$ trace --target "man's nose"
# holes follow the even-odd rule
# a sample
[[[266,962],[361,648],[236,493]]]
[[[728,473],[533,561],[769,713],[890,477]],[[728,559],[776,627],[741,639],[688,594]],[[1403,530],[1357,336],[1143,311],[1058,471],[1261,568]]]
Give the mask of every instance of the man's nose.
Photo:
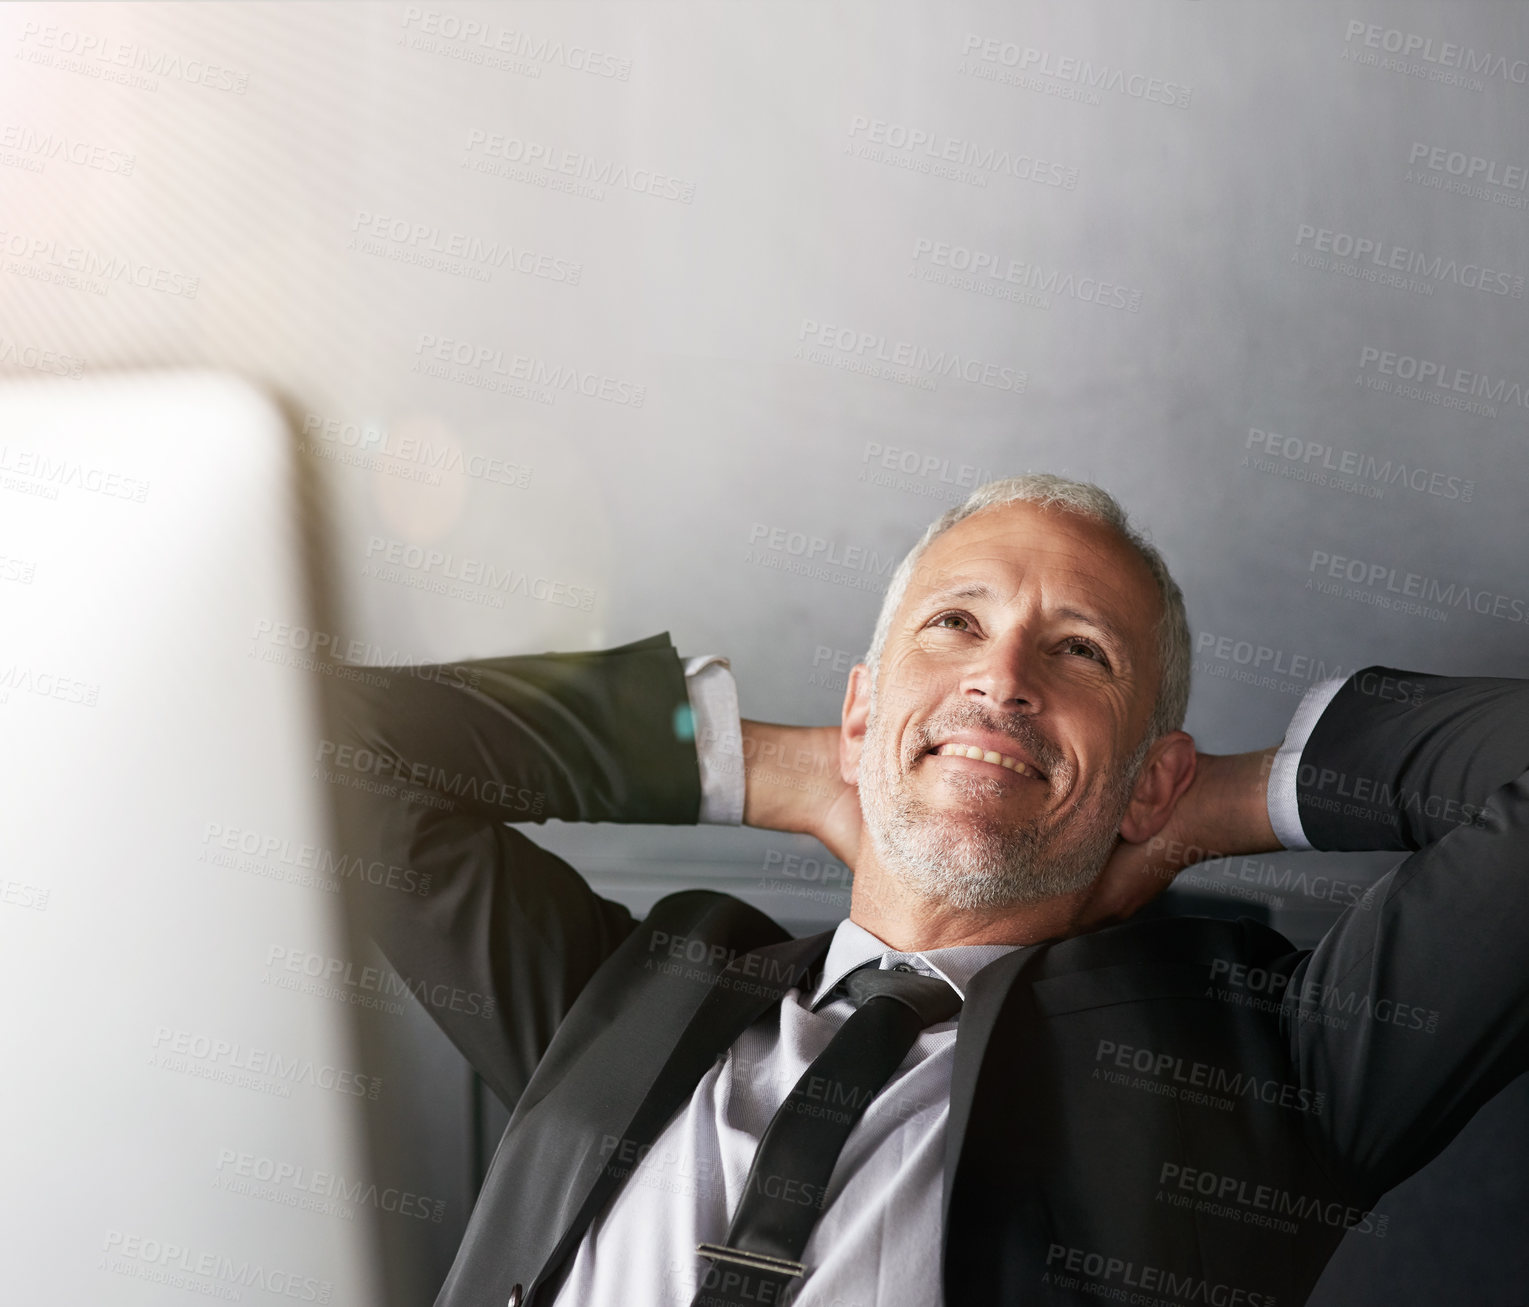
[[[1016,635],[1002,639],[993,639],[983,645],[980,653],[963,678],[962,691],[965,697],[985,700],[993,708],[1039,712],[1042,706],[1041,668],[1039,656],[1022,636]]]

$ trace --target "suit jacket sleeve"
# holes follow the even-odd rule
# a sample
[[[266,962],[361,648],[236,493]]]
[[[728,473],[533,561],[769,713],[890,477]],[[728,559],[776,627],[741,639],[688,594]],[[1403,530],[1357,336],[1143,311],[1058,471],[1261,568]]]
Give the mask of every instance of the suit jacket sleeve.
[[[1433,1158],[1486,1101],[1529,1063],[1529,681],[1431,675],[1371,666],[1349,676],[1318,719],[1300,756],[1296,790],[1300,822],[1312,847],[1328,850],[1393,849],[1410,853],[1278,980],[1243,979],[1250,989],[1279,985],[1278,1007],[1303,1083],[1326,1096],[1319,1127],[1323,1148],[1339,1175],[1375,1193],[1391,1187]]]
[[[505,822],[545,821],[695,823],[702,795],[682,667],[666,633],[605,651],[509,656],[410,669],[376,668],[336,684],[328,706],[331,729],[321,751],[320,768],[332,787],[342,845],[374,865],[412,871],[414,876],[352,877],[347,883],[364,926],[431,1015],[506,1105],[514,1105],[562,1018],[593,973],[636,925],[626,908],[594,893],[572,867]]]

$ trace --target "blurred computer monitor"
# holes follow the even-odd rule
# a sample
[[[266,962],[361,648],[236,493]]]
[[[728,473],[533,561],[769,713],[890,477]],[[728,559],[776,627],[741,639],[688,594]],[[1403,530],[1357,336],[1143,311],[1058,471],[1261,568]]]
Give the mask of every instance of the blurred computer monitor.
[[[17,381],[0,384],[0,993],[0,1222],[5,1300],[26,1303],[161,1304],[187,1293],[222,1302],[393,1303],[409,1277],[384,1275],[385,1244],[440,1216],[439,1199],[411,1191],[366,1144],[389,1087],[371,1068],[354,1021],[368,999],[341,914],[343,863],[332,846],[327,800],[310,776],[321,733],[317,678],[266,656],[258,632],[310,617],[309,567],[295,495],[292,441],[277,409],[251,386],[220,374],[176,373]]]

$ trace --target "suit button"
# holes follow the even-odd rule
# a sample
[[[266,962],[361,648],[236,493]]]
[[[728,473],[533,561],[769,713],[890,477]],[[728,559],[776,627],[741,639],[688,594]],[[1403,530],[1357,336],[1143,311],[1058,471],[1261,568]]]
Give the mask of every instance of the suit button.
[[[521,1307],[523,1299],[523,1287],[519,1282],[512,1286],[507,1303],[507,1307]]]

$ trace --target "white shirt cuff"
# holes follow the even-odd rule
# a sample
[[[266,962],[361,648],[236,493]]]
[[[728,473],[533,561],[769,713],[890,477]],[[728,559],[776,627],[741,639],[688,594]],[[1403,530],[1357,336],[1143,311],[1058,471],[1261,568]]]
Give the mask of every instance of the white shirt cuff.
[[[1312,731],[1332,699],[1347,681],[1348,677],[1335,677],[1317,683],[1308,689],[1292,718],[1281,746],[1273,760],[1266,791],[1267,811],[1275,836],[1286,850],[1310,850],[1315,847],[1306,837],[1299,815],[1297,785],[1300,759]]]
[[[735,681],[727,658],[713,654],[684,660],[686,684],[694,725],[702,794],[699,823],[742,825],[745,791],[742,757],[741,721]]]

